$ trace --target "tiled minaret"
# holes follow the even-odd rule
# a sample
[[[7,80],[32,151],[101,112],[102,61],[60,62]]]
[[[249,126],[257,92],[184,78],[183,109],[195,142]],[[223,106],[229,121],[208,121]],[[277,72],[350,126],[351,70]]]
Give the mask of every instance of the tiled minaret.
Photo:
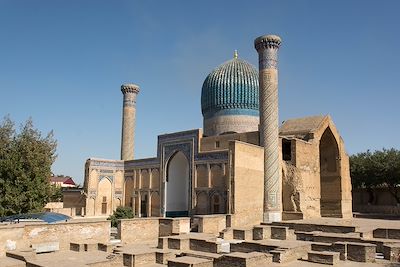
[[[121,160],[130,160],[134,159],[134,148],[135,126],[136,102],[136,97],[140,90],[138,85],[133,84],[125,84],[121,86],[121,90],[123,94],[123,109],[122,128],[121,151]]]
[[[264,222],[281,221],[282,217],[282,181],[279,152],[279,133],[278,110],[278,52],[281,42],[280,36],[272,35],[266,35],[256,38],[254,44],[259,56],[259,94],[260,98],[259,102],[260,108],[260,139],[261,143],[264,147]]]

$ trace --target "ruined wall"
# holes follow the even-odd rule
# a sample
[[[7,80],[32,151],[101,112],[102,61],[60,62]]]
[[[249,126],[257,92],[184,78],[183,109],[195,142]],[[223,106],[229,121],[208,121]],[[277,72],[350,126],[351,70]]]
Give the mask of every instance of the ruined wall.
[[[238,141],[232,141],[230,144],[230,161],[229,166],[231,166],[230,172],[232,199],[232,207],[231,211],[232,215],[231,222],[231,227],[240,227],[258,224],[263,220],[263,210],[264,182],[263,161],[264,159],[263,148],[250,144],[245,143]]]
[[[48,224],[46,223],[13,224],[0,226],[0,257],[5,255],[5,252],[9,250],[24,249],[28,248],[33,244],[37,244],[49,242],[59,242],[60,249],[68,249],[70,242],[108,242],[110,237],[110,221],[90,219],[86,220],[77,220],[66,222]]]
[[[306,142],[301,140],[296,139],[291,141],[294,142],[294,154],[293,161],[302,178],[302,183],[303,189],[299,196],[300,202],[300,210],[303,214],[303,218],[316,218],[320,217],[320,187],[319,164],[319,152],[318,147],[314,144]]]
[[[337,200],[340,204],[340,209],[338,213],[333,215],[337,215],[343,218],[352,218],[352,199],[351,192],[352,188],[351,184],[350,171],[349,158],[346,152],[344,142],[329,115],[325,119],[322,124],[314,133],[314,138],[313,142],[318,145],[323,144],[325,135],[328,133],[334,138],[334,142],[337,146],[338,151],[338,155],[336,158],[336,171],[333,177],[331,171],[330,173],[331,177],[327,176],[331,180],[336,176],[337,178],[335,183],[330,183],[331,190],[328,188],[327,190],[336,191]],[[321,166],[321,177],[326,170],[322,169],[325,167],[322,161]],[[321,146],[319,146],[320,150],[320,158],[323,152]],[[336,182],[338,184],[336,187]]]

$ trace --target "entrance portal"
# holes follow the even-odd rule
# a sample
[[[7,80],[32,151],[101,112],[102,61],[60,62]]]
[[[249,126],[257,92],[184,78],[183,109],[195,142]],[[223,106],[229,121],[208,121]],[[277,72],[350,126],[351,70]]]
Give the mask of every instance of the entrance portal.
[[[338,144],[330,128],[327,128],[321,138],[319,147],[320,157],[320,189],[321,187],[320,196],[320,206],[321,216],[326,217],[341,217],[341,200],[342,196],[341,187],[340,164]]]
[[[189,165],[188,160],[182,152],[178,152],[171,157],[169,161],[167,166],[166,189],[166,216],[169,217],[188,216],[189,206]]]

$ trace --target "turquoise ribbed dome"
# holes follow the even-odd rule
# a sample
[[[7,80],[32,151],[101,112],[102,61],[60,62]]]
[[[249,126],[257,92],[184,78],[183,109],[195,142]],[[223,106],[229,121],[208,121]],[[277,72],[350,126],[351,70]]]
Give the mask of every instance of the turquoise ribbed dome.
[[[202,113],[205,118],[210,118],[216,115],[246,115],[259,116],[259,91],[258,72],[254,66],[247,62],[238,58],[236,53],[234,59],[227,61],[212,71],[205,80],[202,87],[201,102]]]

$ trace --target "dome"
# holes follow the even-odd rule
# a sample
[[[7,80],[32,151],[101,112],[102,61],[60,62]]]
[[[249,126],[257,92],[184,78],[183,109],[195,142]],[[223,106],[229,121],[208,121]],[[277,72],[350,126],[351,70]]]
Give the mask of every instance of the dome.
[[[201,101],[202,112],[204,119],[204,132],[207,136],[233,132],[241,132],[257,130],[259,121],[259,92],[258,71],[253,65],[237,57],[237,52],[235,52],[234,58],[224,63],[212,71],[206,78],[202,86]],[[225,125],[221,129],[221,124]]]

